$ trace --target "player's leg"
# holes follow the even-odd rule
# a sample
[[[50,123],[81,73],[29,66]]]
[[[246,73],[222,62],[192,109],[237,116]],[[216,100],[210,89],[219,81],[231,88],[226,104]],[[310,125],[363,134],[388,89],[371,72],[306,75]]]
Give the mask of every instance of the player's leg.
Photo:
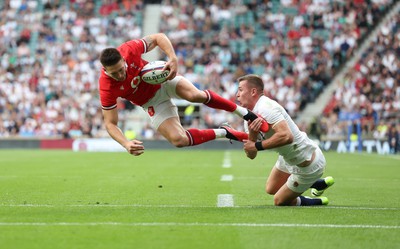
[[[145,109],[150,116],[151,124],[154,128],[172,144],[177,147],[193,146],[200,144],[219,138],[225,138],[229,136],[225,129],[193,129],[193,128],[186,130],[181,125],[176,105],[169,99],[165,99],[157,95],[155,99],[146,104]],[[236,140],[244,139],[245,135],[247,139],[247,134],[245,133],[236,135],[243,135]],[[159,95],[164,95],[161,91]]]
[[[278,156],[277,160],[268,177],[266,184],[266,192],[269,194],[274,195],[286,182],[290,175],[290,173],[288,169],[285,161],[282,156]]]
[[[306,167],[298,167],[297,171],[290,174],[286,179],[285,183],[280,182],[281,186],[274,196],[274,204],[279,206],[290,205],[300,205],[304,206],[315,205],[325,205],[329,203],[327,197],[311,198],[300,195],[306,190],[318,179],[322,176],[325,164],[325,160],[322,154],[317,152],[315,157],[312,163]],[[288,165],[284,159],[280,156],[277,161],[274,168],[277,175],[282,177],[282,174],[278,174],[280,171],[289,174],[289,171],[293,166]],[[277,190],[271,188],[271,192]]]
[[[170,117],[165,120],[158,126],[157,131],[173,145],[177,147],[182,147],[189,146],[190,144],[189,138],[186,133],[186,131],[182,126],[180,123],[179,117]],[[215,140],[215,136],[214,134],[214,138]]]
[[[303,193],[299,193],[292,191],[286,184],[282,186],[282,187],[274,196],[274,204],[278,206],[307,206],[322,205],[326,205],[329,203],[328,198],[324,197],[312,197],[314,198],[300,195]]]
[[[275,165],[272,169],[266,183],[266,192],[269,194],[274,195],[274,205],[281,206],[297,205],[297,197],[301,195],[301,193],[297,193],[291,190],[287,187],[286,183],[291,175],[287,170],[285,166],[285,162],[280,155]]]
[[[285,183],[275,194],[274,197],[274,205],[279,206],[293,206],[297,205],[297,197],[298,197],[302,194],[293,191],[290,189],[288,187]]]
[[[185,78],[181,77],[177,83],[175,91],[177,95],[181,98],[194,103],[202,103],[212,108],[217,109],[223,110],[234,113],[246,120],[254,120],[259,117],[249,110],[243,107],[239,106],[233,102],[222,97],[213,91],[209,90],[202,91],[198,89],[189,81]],[[264,122],[261,128],[261,131],[266,132],[269,128],[267,122]]]
[[[219,138],[226,138],[235,139],[228,136],[226,130],[222,129],[196,129],[192,128],[185,130],[182,126],[178,117],[171,117],[164,120],[158,127],[157,131],[164,137],[172,144],[177,147],[181,147],[198,145]],[[240,137],[234,140],[245,139]],[[244,135],[247,136],[247,134],[243,133]]]
[[[283,206],[298,205],[301,199],[297,199],[301,194],[290,189],[287,185],[298,185],[298,183],[293,183],[293,178],[294,176],[290,174],[288,170],[288,166],[282,156],[279,156],[277,161],[272,169],[267,181],[266,186],[266,192],[269,194],[274,195],[274,205]]]
[[[168,86],[161,88],[151,100],[142,106],[142,107],[148,114],[150,118],[151,126],[155,129],[173,145],[177,147],[182,147],[199,144],[205,142],[216,139],[218,137],[214,129],[186,131],[181,125],[178,113],[177,106],[173,103],[169,94],[168,93]],[[220,137],[225,137],[223,133]],[[223,132],[223,129],[218,129]]]
[[[326,176],[328,177],[317,179],[310,187],[312,196],[321,196],[324,192],[327,189],[332,186],[335,182],[333,177],[331,176]],[[316,165],[324,169],[326,165],[326,160],[320,148],[317,148],[315,152],[315,158],[312,164]]]
[[[278,191],[286,182],[290,174],[286,172],[284,172],[275,167],[273,167],[267,180],[266,185],[266,192],[271,195],[275,195]]]
[[[215,129],[206,129],[202,130],[196,129],[191,129],[185,130],[181,125],[178,113],[177,108],[173,102],[169,99],[159,103],[158,102],[153,106],[149,106],[147,111],[149,114],[152,126],[164,137],[173,145],[177,147],[182,147],[196,145],[213,140],[220,137],[225,137],[226,134],[217,134],[219,130],[220,133],[225,131],[219,128],[217,132]]]
[[[327,177],[319,179],[310,187],[312,196],[321,196],[324,192],[327,189],[335,183],[334,178],[331,176],[327,176]]]

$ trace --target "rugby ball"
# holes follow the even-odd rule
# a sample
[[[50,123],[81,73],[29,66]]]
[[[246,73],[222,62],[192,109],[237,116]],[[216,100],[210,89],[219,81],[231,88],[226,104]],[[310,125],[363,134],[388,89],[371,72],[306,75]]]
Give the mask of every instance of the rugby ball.
[[[165,61],[152,61],[145,65],[142,69],[140,75],[142,80],[147,83],[150,84],[160,84],[165,82],[167,77],[168,76],[170,71],[168,70],[163,70],[164,67],[166,63]]]

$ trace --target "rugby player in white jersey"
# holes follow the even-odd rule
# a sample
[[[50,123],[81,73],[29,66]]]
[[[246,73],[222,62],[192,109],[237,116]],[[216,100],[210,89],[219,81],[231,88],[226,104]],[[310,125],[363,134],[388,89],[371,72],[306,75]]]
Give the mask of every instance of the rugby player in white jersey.
[[[321,196],[325,189],[326,189],[334,183],[334,179],[329,176],[321,179],[325,169],[326,163],[324,155],[316,143],[309,138],[306,133],[301,132],[290,116],[280,104],[264,95],[264,84],[261,78],[256,75],[246,75],[238,79],[239,85],[236,97],[240,105],[251,110],[260,116],[260,117],[253,121],[244,121],[244,128],[249,134],[249,140],[244,140],[244,150],[248,158],[252,159],[256,158],[258,152],[265,150],[274,150],[279,154],[278,158],[268,178],[266,185],[266,192],[274,196],[274,204],[279,206],[298,205],[304,206],[317,205],[327,205],[329,201],[326,197]],[[271,126],[266,133],[260,132],[261,123],[266,121]],[[311,193],[314,197],[301,196],[308,188],[311,188]]]

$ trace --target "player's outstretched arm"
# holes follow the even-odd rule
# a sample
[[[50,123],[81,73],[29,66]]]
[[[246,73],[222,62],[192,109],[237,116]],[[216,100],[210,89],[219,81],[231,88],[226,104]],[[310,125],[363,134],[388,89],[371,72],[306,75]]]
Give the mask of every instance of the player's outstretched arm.
[[[150,35],[146,36],[143,38],[147,44],[148,48],[147,50],[150,51],[156,47],[157,46],[166,54],[169,59],[166,64],[164,68],[164,70],[169,70],[170,72],[168,76],[167,75],[167,80],[169,80],[173,79],[177,75],[178,69],[178,60],[171,42],[167,36],[163,33],[157,33]]]
[[[141,141],[137,140],[128,140],[124,135],[121,130],[118,126],[118,113],[116,109],[111,109],[113,110],[103,110],[103,116],[105,124],[106,129],[109,134],[112,138],[123,146],[127,151],[129,153],[135,156],[138,156],[144,153],[144,147]]]

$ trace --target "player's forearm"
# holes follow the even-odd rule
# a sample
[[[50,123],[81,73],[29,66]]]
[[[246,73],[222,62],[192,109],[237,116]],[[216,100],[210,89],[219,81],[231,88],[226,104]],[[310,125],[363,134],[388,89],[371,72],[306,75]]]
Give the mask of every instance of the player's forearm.
[[[162,33],[161,33],[156,36],[156,42],[159,48],[164,51],[164,52],[168,57],[171,60],[177,59],[172,43],[166,35]]]
[[[275,148],[289,144],[293,142],[293,136],[290,134],[278,133],[276,133],[268,139],[262,141],[262,145],[263,149],[271,149]]]
[[[256,142],[258,137],[258,133],[256,132],[254,132],[250,131],[249,134],[249,140],[255,142]]]
[[[120,128],[116,125],[112,124],[106,124],[106,129],[110,136],[116,141],[124,147],[127,142],[129,142],[122,132]]]

